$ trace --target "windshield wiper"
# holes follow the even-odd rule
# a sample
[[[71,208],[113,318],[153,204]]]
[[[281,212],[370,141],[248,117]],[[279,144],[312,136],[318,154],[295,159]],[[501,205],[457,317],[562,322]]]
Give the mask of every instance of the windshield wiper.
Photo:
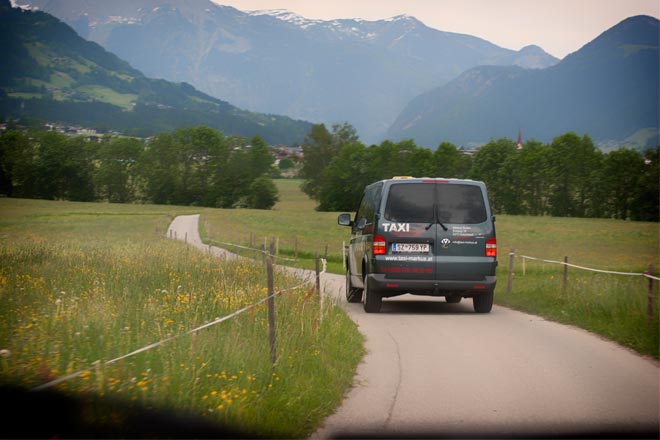
[[[433,222],[428,225],[425,229],[428,230],[435,224],[439,224],[443,229],[445,231],[449,230],[448,229],[440,220],[438,213],[438,207],[439,209],[438,202],[437,189],[437,185],[434,185],[434,205],[433,210],[434,214],[434,218]]]
[[[441,225],[440,226],[444,229],[442,230],[446,231],[449,229],[438,219],[436,219],[425,228],[426,230],[431,229],[429,228],[435,224]]]

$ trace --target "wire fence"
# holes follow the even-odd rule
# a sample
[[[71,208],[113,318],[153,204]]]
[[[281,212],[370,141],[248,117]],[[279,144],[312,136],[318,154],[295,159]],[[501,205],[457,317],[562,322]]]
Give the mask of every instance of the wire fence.
[[[654,287],[654,281],[660,281],[660,277],[654,276],[654,265],[650,264],[647,272],[626,272],[598,269],[572,264],[568,262],[568,256],[565,256],[563,261],[552,260],[524,255],[518,255],[522,261],[522,269],[523,277],[526,273],[526,260],[529,260],[552,264],[563,265],[562,293],[565,294],[568,287],[568,268],[570,267],[581,270],[599,273],[624,276],[640,276],[648,279],[647,300],[647,319],[649,323],[653,320],[653,305],[654,297],[653,293]],[[513,289],[513,278],[514,258],[516,255],[512,247],[509,253],[509,261],[507,281],[507,292],[510,293]]]
[[[251,248],[245,248],[263,253],[266,263],[268,293],[266,297],[254,303],[244,307],[230,314],[199,326],[192,329],[141,347],[126,354],[104,362],[96,361],[89,368],[83,369],[32,388],[30,391],[41,391],[55,386],[98,368],[102,365],[110,365],[125,359],[150,350],[187,335],[193,334],[202,330],[232,319],[264,303],[268,303],[269,338],[271,361],[274,366],[276,360],[275,353],[276,341],[275,337],[274,298],[286,292],[290,292],[313,283],[318,296],[322,299],[320,288],[320,275],[326,272],[326,260],[316,257],[316,271],[311,273],[316,277],[305,276],[299,284],[283,289],[275,290],[273,283],[273,261],[275,257],[274,252],[274,241],[272,241],[268,252],[263,249]],[[323,305],[321,301],[319,321],[322,321]],[[244,247],[231,243],[221,243],[230,246]],[[170,238],[177,238],[175,234]],[[187,244],[187,236],[184,240]]]
[[[293,243],[293,248],[288,248],[288,252],[293,253],[293,257],[285,257],[281,255],[280,243],[281,243],[280,237],[274,237],[270,239],[274,242],[274,251],[266,252],[265,250],[268,246],[268,237],[263,237],[264,242],[260,247],[256,247],[255,243],[260,240],[255,235],[251,233],[248,240],[250,244],[248,245],[231,242],[212,239],[206,239],[209,248],[215,245],[261,254],[265,257],[269,255],[279,261],[297,262],[304,261],[310,261],[310,257],[301,257],[298,237],[297,236],[289,243]],[[188,237],[186,232],[182,237],[178,237],[177,233],[174,229],[169,229],[166,237],[177,240],[180,239],[188,243]],[[326,243],[324,247],[323,257],[320,257],[325,263],[329,260],[336,257],[336,255],[329,256],[330,246]],[[344,256],[344,244],[340,253],[340,258]],[[312,258],[314,259],[319,258],[318,250]],[[309,255],[309,252],[304,252],[305,255]]]

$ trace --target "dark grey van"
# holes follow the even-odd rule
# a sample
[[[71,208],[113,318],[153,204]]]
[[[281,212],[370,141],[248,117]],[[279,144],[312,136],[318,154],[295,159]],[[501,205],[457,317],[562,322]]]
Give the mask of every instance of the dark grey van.
[[[349,302],[363,302],[365,311],[379,313],[383,298],[406,294],[444,296],[447,302],[454,303],[465,297],[473,298],[474,310],[479,313],[491,312],[496,281],[496,248],[495,219],[490,210],[486,187],[482,182],[457,179],[398,177],[377,182],[366,187],[354,219],[348,214],[339,214],[338,224],[352,227],[350,242],[346,254],[346,295]]]

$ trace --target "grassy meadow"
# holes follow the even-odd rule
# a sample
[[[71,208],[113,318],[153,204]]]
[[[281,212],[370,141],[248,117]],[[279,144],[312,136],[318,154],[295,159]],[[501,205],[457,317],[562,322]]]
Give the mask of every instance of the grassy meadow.
[[[277,362],[272,366],[269,353],[267,307],[265,302],[234,318],[193,333],[189,331],[265,298],[268,286],[263,263],[248,260],[221,262],[178,241],[165,239],[166,228],[176,215],[204,212],[207,216],[215,210],[164,206],[100,204],[8,199],[0,199],[0,383],[30,389],[68,375],[75,376],[52,387],[65,394],[95,399],[95,406],[105,410],[87,411],[85,423],[113,427],[113,433],[121,437],[125,421],[140,408],[160,408],[193,415],[235,431],[256,436],[297,438],[309,435],[328,414],[332,413],[352,381],[357,364],[362,356],[362,336],[340,308],[326,302],[320,322],[320,303],[305,285],[276,296]],[[299,285],[301,281],[276,270],[275,289],[285,289]],[[122,359],[133,351],[162,340],[166,343]]]
[[[647,355],[659,357],[658,282],[654,283],[653,318],[649,324],[647,317],[648,279],[638,276],[607,275],[569,268],[567,293],[562,295],[563,266],[526,260],[524,276],[521,255],[562,262],[567,255],[569,263],[596,269],[640,273],[648,270],[649,264],[654,264],[656,277],[660,266],[660,231],[658,223],[636,222],[606,219],[563,218],[497,215],[496,226],[499,252],[498,283],[495,298],[496,303],[590,330]],[[202,236],[214,243],[233,243],[248,247],[258,247],[276,238],[281,256],[292,257],[297,242],[299,261],[281,263],[313,268],[315,252],[323,256],[327,247],[328,271],[340,274],[345,272],[342,263],[342,248],[350,233],[349,228],[337,225],[337,213],[314,211],[315,203],[300,191],[301,180],[276,180],[280,193],[280,200],[272,211],[246,210],[212,210],[202,214]],[[515,251],[513,289],[507,293],[508,255],[512,247]],[[248,255],[252,252],[237,250]]]
[[[307,286],[294,289],[276,298],[277,364],[270,363],[266,304],[261,304],[235,318],[193,333],[188,331],[265,298],[267,283],[263,264],[249,260],[222,262],[164,236],[168,225],[176,215],[201,213],[201,234],[207,242],[256,247],[275,239],[279,256],[298,260],[276,262],[312,268],[315,254],[328,257],[328,271],[342,274],[342,248],[350,229],[336,225],[337,213],[315,212],[314,203],[299,190],[300,180],[277,180],[281,199],[272,211],[0,199],[0,382],[29,389],[73,373],[82,373],[53,387],[61,392],[94,397],[109,410],[84,413],[94,421],[121,426],[134,407],[169,408],[257,436],[299,438],[309,435],[336,407],[352,382],[355,369],[363,354],[362,336],[340,308],[327,303],[320,322],[320,305]],[[593,331],[648,356],[658,358],[658,282],[654,283],[653,321],[647,322],[647,278],[593,273],[570,268],[566,293],[562,292],[563,266],[527,260],[523,274],[521,255],[561,261],[567,255],[570,263],[606,270],[641,273],[651,264],[660,268],[658,224],[595,219],[499,216],[496,223],[499,248],[498,284],[495,302]],[[300,283],[285,273],[276,271],[275,289],[285,289]],[[508,249],[515,248],[513,290],[507,293]],[[165,339],[167,343],[119,360],[130,352]],[[225,245],[228,249],[249,255],[255,253]]]

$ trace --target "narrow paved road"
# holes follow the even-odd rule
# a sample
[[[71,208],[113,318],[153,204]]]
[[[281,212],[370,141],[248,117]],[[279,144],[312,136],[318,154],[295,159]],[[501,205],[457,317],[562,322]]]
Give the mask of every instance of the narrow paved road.
[[[345,437],[537,437],[659,437],[660,379],[658,363],[582,330],[548,321],[538,317],[495,306],[489,315],[474,314],[470,300],[459,304],[447,304],[441,299],[406,296],[384,301],[381,314],[365,314],[360,304],[348,304],[344,299],[344,276],[324,274],[322,281],[325,294],[336,298],[366,337],[367,354],[358,368],[354,386],[334,415],[330,416],[312,438],[319,439]],[[188,242],[207,250],[197,235],[197,216],[177,217],[170,228],[182,239],[187,235]]]

